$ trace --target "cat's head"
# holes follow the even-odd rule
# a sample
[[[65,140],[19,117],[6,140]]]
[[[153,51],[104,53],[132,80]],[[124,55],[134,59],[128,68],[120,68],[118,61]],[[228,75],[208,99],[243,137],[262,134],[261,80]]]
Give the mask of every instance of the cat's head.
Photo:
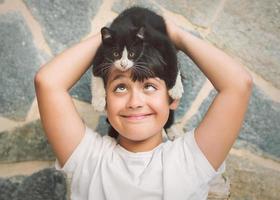
[[[101,29],[102,43],[101,47],[98,51],[93,64],[93,72],[94,76],[102,77],[106,85],[111,69],[115,68],[121,71],[131,70],[131,79],[134,81],[143,81],[148,78],[157,77],[165,81],[168,88],[172,88],[175,83],[178,70],[176,52],[166,36],[148,26],[143,27],[133,28],[126,26],[118,26],[117,29],[110,27],[111,28],[104,27]]]
[[[103,49],[104,57],[106,62],[110,63],[119,70],[124,71],[129,69],[134,66],[141,57],[143,53],[144,27],[138,28],[132,28],[129,30],[129,34],[125,34],[118,32],[104,26],[101,30]]]

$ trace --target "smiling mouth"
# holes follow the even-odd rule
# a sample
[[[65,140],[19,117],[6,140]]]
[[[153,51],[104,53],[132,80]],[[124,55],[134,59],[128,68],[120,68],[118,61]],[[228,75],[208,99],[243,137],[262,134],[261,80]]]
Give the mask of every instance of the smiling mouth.
[[[121,117],[122,117],[129,120],[139,120],[144,119],[154,114],[151,113],[149,114],[144,114],[130,115],[121,115]]]

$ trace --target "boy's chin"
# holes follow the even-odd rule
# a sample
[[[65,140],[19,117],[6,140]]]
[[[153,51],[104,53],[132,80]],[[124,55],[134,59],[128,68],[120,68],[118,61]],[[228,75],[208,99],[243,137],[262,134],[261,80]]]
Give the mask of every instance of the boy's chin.
[[[124,135],[119,135],[119,139],[121,139],[133,142],[142,142],[148,139],[150,137],[145,137],[137,135],[135,136],[128,135],[130,136]]]
[[[162,134],[160,133],[153,134],[149,135],[145,135],[145,133],[135,133],[132,135],[128,135],[130,134],[125,135],[124,133],[124,135],[120,134],[119,137],[119,139],[122,139],[127,140],[131,142],[144,142],[150,140],[154,138],[161,138]]]

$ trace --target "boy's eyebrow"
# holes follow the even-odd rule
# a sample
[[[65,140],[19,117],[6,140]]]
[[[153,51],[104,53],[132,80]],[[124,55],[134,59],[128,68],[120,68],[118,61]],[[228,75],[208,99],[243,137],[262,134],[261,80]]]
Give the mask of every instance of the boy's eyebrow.
[[[128,77],[120,73],[121,74],[117,74],[114,78],[113,76],[112,80],[109,80],[108,83],[109,84],[118,79],[127,78],[128,78]],[[159,78],[155,77],[157,78],[152,78],[159,83],[161,83]]]
[[[124,78],[127,77],[122,74],[119,74],[114,77],[113,78],[113,79],[109,81],[109,84],[118,79]]]

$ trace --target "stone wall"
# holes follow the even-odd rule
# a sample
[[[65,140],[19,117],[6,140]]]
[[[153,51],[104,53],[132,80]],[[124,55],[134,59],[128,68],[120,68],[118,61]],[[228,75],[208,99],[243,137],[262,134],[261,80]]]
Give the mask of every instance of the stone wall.
[[[42,193],[41,199],[62,199],[66,199],[66,180],[63,174],[53,170],[54,155],[44,135],[39,116],[33,83],[34,75],[41,65],[45,63],[64,49],[83,39],[99,31],[101,27],[107,24],[125,8],[136,4],[150,8],[173,19],[182,27],[222,49],[240,62],[244,64],[254,78],[254,88],[246,118],[239,137],[229,155],[227,159],[226,173],[213,182],[209,199],[248,199],[273,200],[279,199],[280,177],[280,68],[279,64],[280,52],[280,29],[279,25],[280,9],[280,2],[276,0],[263,1],[221,0],[208,1],[204,0],[178,0],[174,1],[158,0],[149,1],[113,0],[85,0],[81,1],[67,0],[44,1],[26,0],[0,0],[0,68],[1,72],[0,89],[0,199],[40,199],[34,195]],[[183,80],[185,92],[179,108],[176,112],[176,127],[182,131],[187,131],[196,126],[202,118],[214,97],[216,92],[211,84],[186,55],[179,53],[180,68],[185,79]],[[95,113],[90,105],[90,69],[70,91],[73,100],[81,116],[91,128],[99,130],[106,130],[105,116]],[[230,197],[228,197],[228,190],[230,186]],[[47,196],[53,193],[52,197]]]

